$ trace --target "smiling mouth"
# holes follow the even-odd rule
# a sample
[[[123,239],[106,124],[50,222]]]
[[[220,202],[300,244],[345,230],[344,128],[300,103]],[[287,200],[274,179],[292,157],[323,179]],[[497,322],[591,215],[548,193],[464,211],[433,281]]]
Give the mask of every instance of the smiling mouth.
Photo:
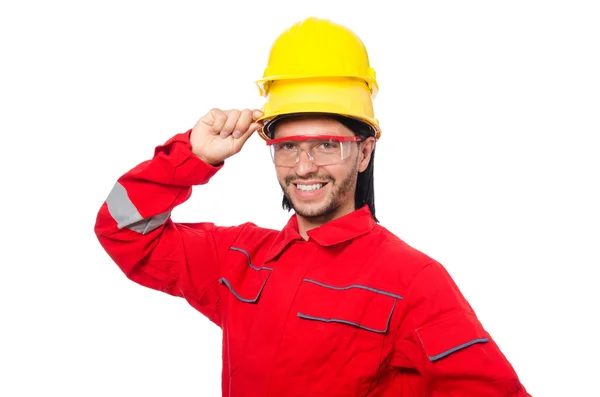
[[[320,189],[328,183],[317,183],[315,184],[309,184],[311,185],[303,184],[294,184],[298,190],[300,190],[306,192],[314,191]]]

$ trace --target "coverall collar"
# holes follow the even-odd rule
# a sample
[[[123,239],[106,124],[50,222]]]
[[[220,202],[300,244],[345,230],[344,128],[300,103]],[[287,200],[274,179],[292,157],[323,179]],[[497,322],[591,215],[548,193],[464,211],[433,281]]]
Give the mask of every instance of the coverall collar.
[[[318,244],[325,247],[348,241],[372,230],[375,225],[369,206],[365,206],[346,215],[328,222],[317,228],[312,229],[307,232],[309,239],[314,241]],[[297,217],[295,213],[289,220],[286,225],[277,236],[266,256],[265,261],[271,261],[282,253],[292,242],[303,240],[299,233]]]

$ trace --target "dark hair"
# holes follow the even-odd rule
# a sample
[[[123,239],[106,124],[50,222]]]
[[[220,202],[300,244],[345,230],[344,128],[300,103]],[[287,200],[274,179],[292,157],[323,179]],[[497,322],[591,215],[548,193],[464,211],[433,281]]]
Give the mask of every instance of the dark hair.
[[[374,181],[374,165],[375,147],[372,152],[368,166],[364,171],[358,174],[355,196],[355,209],[361,208],[365,205],[368,205],[375,222],[379,222],[375,214]],[[375,132],[373,128],[367,124],[359,120],[344,116],[325,114],[310,114],[313,116],[322,116],[331,118],[339,122],[352,131],[355,135],[364,139],[370,136],[375,136]],[[273,137],[276,125],[281,118],[277,118],[265,125],[264,130],[268,136]],[[283,209],[288,211],[292,209],[291,204],[284,194],[282,202]]]

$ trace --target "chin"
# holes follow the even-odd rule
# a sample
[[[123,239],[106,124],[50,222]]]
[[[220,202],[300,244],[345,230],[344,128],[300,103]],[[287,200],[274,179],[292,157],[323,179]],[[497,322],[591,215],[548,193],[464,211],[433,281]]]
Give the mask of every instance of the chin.
[[[295,206],[293,207],[296,214],[305,218],[320,218],[326,216],[328,213],[327,209],[320,206],[319,207],[315,206],[306,205],[304,206]]]
[[[292,207],[296,214],[305,218],[321,218],[326,217],[333,214],[339,207],[340,203],[336,203],[330,200],[323,202],[304,203],[300,203],[295,200],[290,200]]]
[[[291,185],[282,190],[286,197],[292,208],[297,215],[307,219],[326,218],[332,215],[337,211],[341,204],[341,200],[337,199],[334,191],[330,190],[330,186],[325,186],[323,191],[313,197],[302,197],[297,193],[295,185]]]

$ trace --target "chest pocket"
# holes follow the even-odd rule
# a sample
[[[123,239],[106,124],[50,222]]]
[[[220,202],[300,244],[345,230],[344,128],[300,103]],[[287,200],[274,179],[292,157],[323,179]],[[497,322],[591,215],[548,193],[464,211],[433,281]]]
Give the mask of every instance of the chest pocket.
[[[295,352],[291,372],[301,374],[303,378],[297,394],[301,395],[314,393],[326,396],[356,396],[365,394],[379,375],[385,339],[389,331],[391,318],[402,297],[396,294],[357,284],[349,285],[334,285],[310,279],[304,279],[298,289],[292,314],[297,318],[288,325],[290,337],[284,339],[287,347]]]
[[[228,288],[235,298],[240,301],[246,303],[257,303],[264,287],[272,271],[271,268],[262,266],[258,267],[254,265],[248,252],[240,248],[232,247],[229,249],[236,255],[236,259],[225,274],[219,281]]]
[[[297,316],[303,319],[326,323],[340,324],[376,334],[384,334],[388,332],[390,320],[397,302],[402,297],[398,295],[363,285],[356,284],[345,286],[336,286],[305,278],[298,294]]]

